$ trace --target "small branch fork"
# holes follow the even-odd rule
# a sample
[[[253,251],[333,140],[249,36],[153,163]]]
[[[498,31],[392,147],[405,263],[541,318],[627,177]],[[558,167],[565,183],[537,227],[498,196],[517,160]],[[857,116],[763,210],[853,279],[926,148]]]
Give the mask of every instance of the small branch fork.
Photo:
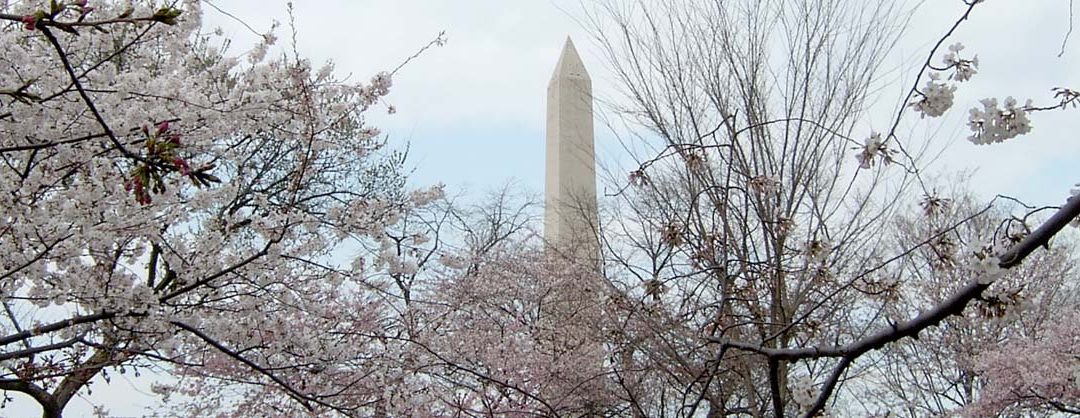
[[[768,358],[769,362],[794,361],[805,359],[838,358],[839,362],[823,386],[813,406],[804,416],[813,417],[822,411],[840,379],[852,362],[868,352],[880,349],[890,343],[909,337],[917,339],[922,330],[938,325],[949,316],[962,315],[970,302],[978,298],[993,282],[981,282],[976,279],[970,281],[937,305],[909,320],[896,323],[866,337],[846,345],[830,347],[774,348],[716,337],[710,341],[721,345],[721,350],[730,348],[759,354]],[[1050,239],[1080,215],[1080,197],[1074,197],[1034,231],[999,257],[999,267],[1007,269],[1017,266],[1039,247],[1047,247]]]

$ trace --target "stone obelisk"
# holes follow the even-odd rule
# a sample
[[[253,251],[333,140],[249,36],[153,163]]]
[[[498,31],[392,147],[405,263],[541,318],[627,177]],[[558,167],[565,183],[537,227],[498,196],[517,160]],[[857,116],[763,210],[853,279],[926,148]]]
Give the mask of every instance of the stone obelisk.
[[[545,235],[545,240],[558,251],[571,252],[576,256],[594,258],[598,256],[597,227],[597,206],[591,80],[572,42],[568,36],[548,87],[546,136]]]

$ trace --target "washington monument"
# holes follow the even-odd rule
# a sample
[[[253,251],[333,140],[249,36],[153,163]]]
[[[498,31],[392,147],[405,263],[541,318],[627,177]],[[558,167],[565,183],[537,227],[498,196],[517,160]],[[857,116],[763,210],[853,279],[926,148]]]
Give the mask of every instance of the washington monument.
[[[598,257],[598,245],[596,236],[597,208],[591,80],[571,40],[567,38],[553,75],[548,85],[546,135],[545,234],[546,241],[559,251],[572,251],[575,255]]]

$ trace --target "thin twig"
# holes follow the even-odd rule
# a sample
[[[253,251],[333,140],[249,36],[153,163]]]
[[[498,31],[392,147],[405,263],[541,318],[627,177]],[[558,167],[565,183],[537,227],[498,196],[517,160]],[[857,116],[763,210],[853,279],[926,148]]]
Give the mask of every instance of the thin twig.
[[[224,10],[212,2],[208,0],[203,0],[201,1],[217,11],[241,24],[250,31],[254,34],[262,38],[265,35],[260,33],[251,26],[245,21],[230,13]]]
[[[1074,0],[1070,0],[1069,5],[1069,25],[1068,30],[1063,39],[1062,42],[1060,51],[1057,57],[1061,57],[1064,55],[1067,43],[1073,31],[1074,22]]]

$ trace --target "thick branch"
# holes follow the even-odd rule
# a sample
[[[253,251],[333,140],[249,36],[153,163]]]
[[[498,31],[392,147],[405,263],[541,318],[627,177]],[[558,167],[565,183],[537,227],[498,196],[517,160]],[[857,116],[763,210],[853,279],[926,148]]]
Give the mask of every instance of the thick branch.
[[[158,22],[151,16],[145,17],[125,17],[95,20],[88,20],[65,22],[56,21],[51,19],[45,19],[39,20],[35,23],[35,27],[45,27],[47,26],[56,27],[69,32],[75,28],[80,27],[96,27],[106,25],[125,23],[128,24],[136,24],[148,22]],[[0,13],[0,20],[6,20],[14,22],[23,22],[24,16],[4,13]]]
[[[36,336],[70,327],[78,324],[89,323],[111,318],[118,315],[114,312],[103,312],[96,314],[79,316],[37,327],[4,337],[0,339],[0,346],[2,346],[25,340]]]
[[[922,330],[935,325],[951,315],[960,315],[969,303],[980,296],[983,290],[989,287],[990,283],[982,283],[977,279],[969,282],[936,306],[908,321],[900,322],[860,340],[844,346],[834,347],[812,347],[789,349],[764,347],[759,345],[717,338],[712,341],[728,347],[754,352],[778,359],[791,360],[814,358],[858,356],[866,352],[880,348],[886,344],[907,337],[914,337]],[[1050,239],[1080,214],[1080,198],[1073,198],[1038,228],[999,257],[1000,261],[999,266],[1006,269],[1017,266],[1028,256],[1041,246],[1047,246]]]
[[[851,363],[853,359],[848,357],[844,357],[840,361],[824,384],[815,401],[815,403],[808,412],[803,416],[810,418],[816,417],[818,413],[823,410],[837,384],[847,368]]]
[[[120,363],[126,360],[126,356],[121,355],[117,359],[115,351],[110,348],[102,349],[98,348],[91,357],[84,362],[76,369],[66,376],[55,390],[53,398],[61,411],[65,408],[67,404],[75,394],[89,383],[91,379],[106,367]]]
[[[37,401],[42,408],[42,418],[61,418],[61,409],[55,399],[49,392],[34,384],[23,380],[11,379],[0,379],[0,390],[20,392],[28,395]]]
[[[771,397],[775,416],[780,417],[784,416],[784,405],[782,397],[782,391],[780,385],[779,364],[779,360],[771,357],[768,362],[769,370],[769,377]]]
[[[9,360],[15,358],[25,357],[44,352],[62,349],[72,346],[80,340],[73,338],[57,343],[40,346],[31,347],[15,351],[0,353],[0,361]]]

